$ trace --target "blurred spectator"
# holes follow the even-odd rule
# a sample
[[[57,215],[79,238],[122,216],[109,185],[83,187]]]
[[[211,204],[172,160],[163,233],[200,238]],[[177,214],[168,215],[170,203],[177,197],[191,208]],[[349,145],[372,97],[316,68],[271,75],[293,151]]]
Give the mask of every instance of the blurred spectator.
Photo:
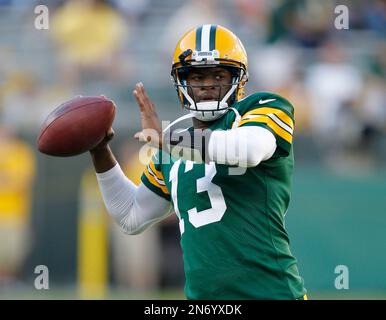
[[[250,68],[250,81],[256,81],[258,87],[258,91],[276,91],[287,84],[293,77],[299,64],[299,54],[297,49],[291,46],[279,45],[272,45],[268,46],[264,46],[257,48],[249,54]]]
[[[232,2],[236,8],[234,18],[237,18],[236,22],[238,27],[238,34],[245,34],[245,39],[248,36],[258,40],[266,38],[268,31],[268,21],[270,12],[273,6],[272,2],[265,0],[236,0]]]
[[[58,83],[44,87],[42,83],[37,79],[35,75],[26,71],[21,72],[16,71],[7,77],[2,94],[3,98],[2,104],[3,110],[3,121],[14,129],[34,132],[38,128],[39,128],[46,117],[54,108],[73,95],[70,91]]]
[[[4,126],[0,126],[0,151],[1,155],[0,160],[0,285],[4,285],[11,284],[16,281],[29,249],[30,239],[30,223],[31,201],[32,185],[35,174],[35,159],[34,154],[30,147],[24,142],[16,137],[12,131]]]
[[[325,43],[319,52],[320,61],[315,63],[308,68],[305,81],[307,92],[310,98],[311,118],[312,129],[316,140],[322,145],[324,151],[323,154],[328,157],[332,156],[335,158],[345,151],[344,146],[351,145],[357,143],[360,137],[361,127],[357,122],[358,121],[355,109],[359,103],[360,95],[363,88],[363,80],[362,75],[358,68],[354,65],[349,63],[345,47],[332,40]]]
[[[129,0],[131,1],[123,0],[113,0],[112,2],[114,3],[118,10],[124,14],[124,15],[129,21],[140,22],[149,10],[149,7],[151,4],[150,0]]]
[[[313,48],[318,46],[323,42],[329,31],[333,26],[333,3],[328,1],[328,2],[313,0],[290,0],[286,1],[280,1],[278,6],[271,13],[270,33],[268,37],[268,42],[275,42],[281,40],[285,40],[293,42],[297,45],[308,48]]]
[[[114,79],[119,79],[125,71],[121,51],[128,37],[127,28],[125,22],[118,12],[113,9],[105,0],[69,0],[61,7],[56,12],[52,18],[52,35],[58,47],[58,52],[61,59],[63,75],[69,84],[75,84],[82,80],[89,80],[97,76]]]
[[[301,56],[299,50],[294,47],[281,44],[273,44],[269,46],[262,46],[255,50],[250,52],[249,56],[250,66],[250,83],[247,87],[249,92],[260,91],[268,91],[277,93],[288,99],[295,106],[296,134],[305,130],[309,130],[310,124],[310,119],[309,100],[305,90],[303,80],[300,76],[299,66],[301,65]]]
[[[386,0],[376,0],[374,1],[366,2],[366,7],[365,5],[363,9],[366,22],[366,26],[371,30],[375,31],[381,36],[385,38],[386,34]]]
[[[33,10],[33,4],[27,1],[19,0],[0,0],[0,7],[7,7],[7,14],[19,18],[25,15],[26,14],[28,10]]]
[[[359,113],[361,120],[363,124],[361,145],[363,152],[385,159],[386,155],[386,151],[380,150],[379,141],[383,135],[385,137],[386,129],[386,94],[385,85],[386,87],[385,79],[373,74],[372,74],[367,77],[362,97]]]
[[[369,68],[371,72],[383,78],[383,81],[386,81],[386,41],[382,41],[375,47],[371,56],[369,60]]]

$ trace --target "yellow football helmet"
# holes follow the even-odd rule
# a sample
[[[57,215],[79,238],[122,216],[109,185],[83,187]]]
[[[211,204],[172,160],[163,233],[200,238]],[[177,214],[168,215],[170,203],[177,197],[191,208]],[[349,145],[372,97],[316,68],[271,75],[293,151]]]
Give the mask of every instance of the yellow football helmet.
[[[171,73],[173,82],[176,88],[181,105],[195,113],[196,118],[203,121],[210,121],[219,118],[234,103],[240,100],[244,94],[244,86],[248,79],[248,68],[247,55],[243,45],[238,37],[229,30],[219,25],[213,25],[207,24],[192,29],[185,34],[180,40],[177,45],[174,53]],[[229,70],[232,75],[232,82],[229,90],[221,100],[215,101],[196,102],[188,93],[189,86],[186,81],[186,77],[192,68],[201,68],[204,67],[223,67]]]

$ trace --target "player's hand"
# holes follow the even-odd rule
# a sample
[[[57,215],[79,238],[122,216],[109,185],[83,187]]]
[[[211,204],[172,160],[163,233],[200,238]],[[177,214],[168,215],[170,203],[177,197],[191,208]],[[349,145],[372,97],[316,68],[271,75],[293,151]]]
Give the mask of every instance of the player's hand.
[[[143,142],[148,142],[155,147],[162,148],[162,131],[161,126],[156,110],[154,103],[150,99],[144,87],[142,82],[137,83],[133,92],[134,97],[135,97],[141,113],[141,117],[142,131],[136,133],[133,137]]]
[[[93,154],[104,151],[107,149],[109,143],[113,138],[115,133],[114,132],[113,128],[109,128],[105,135],[105,136],[101,142],[96,146],[92,149],[88,151],[91,151],[89,152]]]

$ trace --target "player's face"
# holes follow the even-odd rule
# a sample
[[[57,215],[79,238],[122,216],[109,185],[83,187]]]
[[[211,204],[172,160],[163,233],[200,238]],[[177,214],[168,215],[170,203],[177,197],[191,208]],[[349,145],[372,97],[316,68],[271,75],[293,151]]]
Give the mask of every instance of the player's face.
[[[222,99],[231,87],[232,76],[230,71],[224,68],[218,67],[211,67],[207,68],[195,68],[188,74],[187,79],[187,84],[193,87],[188,88],[190,96],[194,97],[196,103],[205,101],[222,100]]]

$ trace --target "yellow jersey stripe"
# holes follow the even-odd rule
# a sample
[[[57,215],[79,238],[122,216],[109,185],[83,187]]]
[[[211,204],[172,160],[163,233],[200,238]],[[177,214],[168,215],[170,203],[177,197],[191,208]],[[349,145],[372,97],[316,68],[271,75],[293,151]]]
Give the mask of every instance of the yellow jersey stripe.
[[[159,189],[161,189],[163,193],[169,195],[169,193],[168,189],[164,186],[160,185],[156,180],[150,173],[148,170],[146,170],[144,171],[145,175],[150,183]]]
[[[156,169],[153,161],[152,160],[149,164],[151,171],[155,174],[157,178],[163,181],[164,181],[164,178],[162,172]]]
[[[271,113],[275,115],[282,121],[287,125],[292,128],[293,131],[294,127],[294,124],[292,119],[285,113],[282,110],[274,108],[264,107],[262,108],[257,108],[250,111],[244,114],[242,117],[243,118],[249,115],[256,114],[267,114]]]
[[[262,117],[260,116],[265,116],[270,118],[278,125],[283,129],[288,132],[292,135],[293,133],[293,131],[291,127],[290,127],[282,121],[275,115],[271,113],[265,115],[263,114],[253,114],[242,118],[243,121],[248,120],[255,118]]]
[[[276,134],[286,141],[291,144],[292,142],[292,135],[288,132],[286,131],[273,121],[272,119],[265,115],[260,116],[256,117],[250,119],[242,120],[239,125],[240,126],[247,123],[264,123],[268,125]]]
[[[163,179],[164,178],[158,178],[156,174],[153,172],[149,166],[147,166],[148,173],[157,181],[157,183],[163,186],[165,185],[165,183]]]

